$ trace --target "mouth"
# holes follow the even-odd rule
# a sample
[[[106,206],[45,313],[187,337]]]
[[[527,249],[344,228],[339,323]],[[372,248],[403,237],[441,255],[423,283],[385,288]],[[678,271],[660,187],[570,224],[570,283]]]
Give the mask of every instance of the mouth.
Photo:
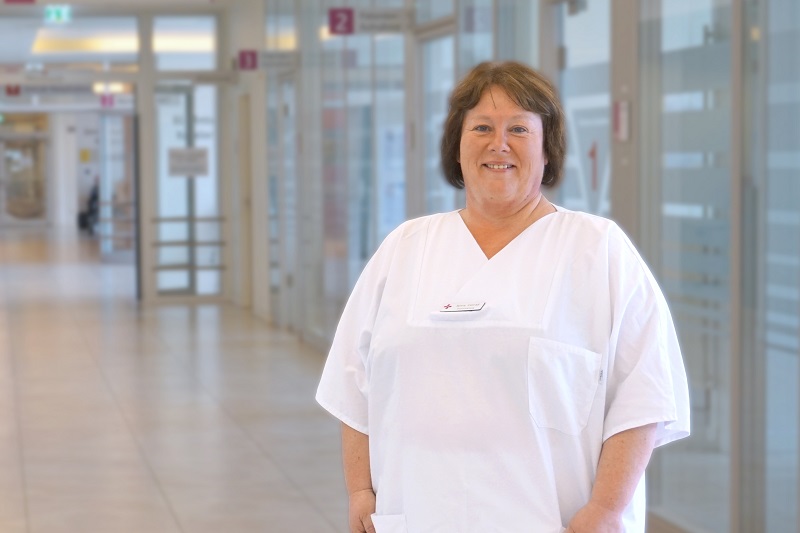
[[[516,168],[511,164],[483,164],[484,167],[493,170],[507,170],[512,168]]]

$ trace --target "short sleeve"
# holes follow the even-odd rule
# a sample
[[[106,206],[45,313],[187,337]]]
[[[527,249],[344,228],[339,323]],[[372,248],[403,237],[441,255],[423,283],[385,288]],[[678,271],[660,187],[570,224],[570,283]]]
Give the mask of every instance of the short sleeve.
[[[323,371],[316,395],[317,402],[334,416],[357,431],[368,434],[368,408],[369,382],[366,370],[366,365],[376,317],[391,263],[403,225],[388,236],[367,264],[351,293],[340,320]]]
[[[609,270],[613,321],[609,350],[609,373],[607,387],[604,440],[622,431],[654,423],[658,424],[655,445],[660,446],[688,436],[690,429],[690,415],[687,379],[675,327],[664,296],[647,266],[630,241],[616,225],[609,238]]]

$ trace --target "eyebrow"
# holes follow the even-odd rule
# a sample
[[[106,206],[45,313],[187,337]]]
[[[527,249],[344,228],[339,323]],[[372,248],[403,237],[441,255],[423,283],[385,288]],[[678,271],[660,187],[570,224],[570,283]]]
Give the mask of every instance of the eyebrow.
[[[510,120],[531,120],[531,116],[527,114],[519,114],[509,117]],[[480,120],[492,120],[491,116],[485,115],[475,115],[471,117],[465,117],[465,119]]]

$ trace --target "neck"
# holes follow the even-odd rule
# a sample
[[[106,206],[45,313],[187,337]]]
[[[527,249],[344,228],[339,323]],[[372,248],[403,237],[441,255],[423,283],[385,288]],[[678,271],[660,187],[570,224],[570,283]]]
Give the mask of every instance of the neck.
[[[512,213],[499,214],[487,213],[481,210],[471,209],[469,204],[460,214],[466,226],[487,258],[491,258],[527,228],[544,216],[556,211],[552,204],[540,194],[537,198]]]
[[[504,209],[493,209],[477,208],[469,202],[462,212],[462,217],[467,223],[489,228],[511,228],[518,227],[525,228],[543,216],[556,210],[551,204],[540,192],[535,198],[514,210]]]

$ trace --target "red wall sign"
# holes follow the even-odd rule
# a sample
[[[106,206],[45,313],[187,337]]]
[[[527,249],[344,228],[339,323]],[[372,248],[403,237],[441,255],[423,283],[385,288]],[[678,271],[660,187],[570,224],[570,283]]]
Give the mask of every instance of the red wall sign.
[[[21,87],[18,85],[6,85],[5,88],[5,92],[6,96],[20,96],[21,92]]]
[[[258,67],[258,52],[255,50],[239,50],[238,66],[240,70],[256,70]]]
[[[355,29],[355,13],[353,8],[330,8],[328,14],[328,30],[331,35],[349,35],[354,33]]]

